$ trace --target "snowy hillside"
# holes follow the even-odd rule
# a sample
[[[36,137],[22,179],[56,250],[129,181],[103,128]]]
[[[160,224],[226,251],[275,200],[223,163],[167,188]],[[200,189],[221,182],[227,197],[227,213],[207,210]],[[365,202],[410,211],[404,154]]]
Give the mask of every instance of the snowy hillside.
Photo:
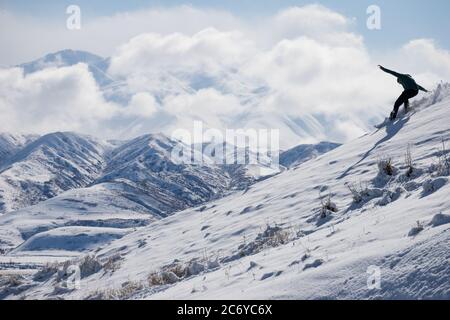
[[[36,274],[2,281],[4,288],[0,296],[10,299],[23,298],[162,299],[260,299],[324,299],[374,298],[413,299],[425,298],[450,299],[450,268],[448,250],[450,243],[450,152],[444,143],[450,139],[450,86],[441,86],[436,92],[414,104],[413,111],[385,127],[367,134],[328,153],[229,196],[157,221],[124,236],[87,257],[73,262],[81,268],[81,281],[79,290],[67,288],[69,262],[63,265],[49,265]],[[58,233],[42,235],[19,247],[4,259],[11,259],[50,239],[58,238]],[[374,268],[380,268],[380,288],[368,288],[368,272]],[[120,237],[110,232],[107,237]],[[96,237],[94,231],[85,234]]]
[[[280,164],[288,168],[292,168],[312,159],[313,159],[340,146],[340,144],[333,143],[329,142],[321,142],[314,145],[300,145],[282,153],[280,157]]]
[[[105,164],[103,156],[110,146],[90,137],[68,133],[54,133],[43,136],[28,144],[22,149],[10,157],[5,159],[0,168],[0,213],[8,212],[29,206],[53,197],[69,189],[84,187],[88,185],[98,178]]]
[[[31,207],[26,208],[0,216],[0,249],[4,252],[9,252],[26,243],[33,243],[36,238],[40,238],[47,232],[58,232],[62,230],[68,233],[64,235],[60,233],[60,239],[73,239],[81,236],[90,229],[95,230],[99,237],[95,237],[74,249],[66,246],[58,241],[54,240],[34,248],[27,255],[44,255],[49,253],[45,250],[51,250],[50,254],[55,255],[54,250],[58,248],[60,256],[72,256],[101,245],[98,241],[103,232],[110,233],[111,229],[115,229],[123,234],[128,231],[132,231],[136,228],[144,226],[157,219],[161,218],[156,210],[152,211],[147,204],[158,202],[150,195],[121,183],[102,183],[91,187],[71,190],[60,195]],[[102,243],[107,242],[108,239],[103,239]],[[79,227],[85,227],[81,231]]]

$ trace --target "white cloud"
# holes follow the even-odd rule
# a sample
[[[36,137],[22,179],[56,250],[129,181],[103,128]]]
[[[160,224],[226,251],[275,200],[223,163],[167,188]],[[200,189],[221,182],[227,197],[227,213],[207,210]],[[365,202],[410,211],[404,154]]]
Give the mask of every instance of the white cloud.
[[[2,115],[0,122],[3,131],[43,133],[60,130],[68,130],[84,132],[88,131],[92,133],[102,131],[101,122],[112,117],[117,110],[117,106],[105,101],[86,65],[80,64],[70,67],[45,69],[30,75],[25,76],[20,68],[0,69],[0,111]]]
[[[128,106],[123,113],[127,115],[148,118],[154,116],[158,111],[160,107],[153,96],[146,92],[141,92],[134,95],[133,96]]]
[[[328,45],[306,37],[293,40],[284,40],[277,44],[272,50],[262,53],[247,66],[246,72],[264,78],[275,91],[273,98],[270,103],[272,109],[277,110],[281,108],[289,114],[298,115],[314,112],[349,112],[357,110],[371,104],[375,105],[385,103],[386,99],[380,94],[382,89],[389,91],[389,87],[384,84],[381,75],[374,66],[365,50],[359,47]]]
[[[198,90],[195,94],[189,95],[190,94],[171,96],[167,97],[164,101],[165,108],[168,112],[182,116],[188,114],[194,116],[209,115],[207,114],[222,116],[232,115],[238,112],[242,112],[243,107],[235,96],[221,93],[214,89],[211,88],[207,89]]]
[[[362,45],[362,37],[347,31],[353,22],[346,17],[321,5],[315,4],[299,7],[292,7],[281,11],[272,18],[267,29],[269,37],[276,42],[285,39],[294,39],[300,37],[307,37],[316,39],[328,43],[341,46],[345,44],[358,45]]]
[[[154,72],[154,69],[172,71],[193,72],[206,71],[210,73],[222,72],[223,68],[237,66],[252,53],[252,49],[250,41],[237,31],[233,32],[221,32],[212,28],[208,28],[197,33],[192,36],[175,33],[165,36],[157,34],[144,34],[134,38],[124,45],[120,47],[117,53],[113,57],[111,63],[110,72],[115,75],[127,75],[131,73],[147,73]]]
[[[88,51],[105,56],[110,56],[118,46],[126,42],[131,38],[143,33],[156,33],[164,35],[180,32],[184,34],[191,35],[207,28],[213,27],[223,31],[241,29],[241,21],[228,12],[211,9],[199,9],[186,5],[166,8],[159,8],[119,13],[114,15],[89,19],[82,6],[81,9],[82,19],[81,30],[67,30],[65,18],[69,17],[62,11],[60,19],[47,21],[30,16],[16,15],[10,12],[0,9],[0,42],[2,46],[0,53],[0,62],[4,65],[16,65],[39,57],[47,53],[69,48]]]
[[[109,72],[113,77],[125,80],[129,103],[121,106],[106,102],[84,65],[67,68],[52,68],[24,77],[18,69],[1,70],[0,82],[7,85],[0,88],[0,111],[7,115],[0,120],[7,130],[12,130],[19,125],[33,131],[66,130],[112,132],[127,132],[134,135],[156,130],[167,131],[182,127],[190,128],[193,120],[205,120],[209,126],[218,128],[259,126],[282,129],[282,138],[288,145],[326,139],[343,141],[356,137],[387,114],[401,88],[375,67],[380,63],[413,74],[426,85],[450,76],[450,54],[428,39],[414,40],[376,62],[365,47],[361,36],[351,31],[353,20],[319,5],[287,8],[263,21],[250,25],[224,12],[196,9],[189,7],[144,11],[101,18],[90,22],[82,28],[96,41],[85,39],[83,33],[70,38],[82,48],[104,47],[111,51],[116,38],[124,42],[113,52]]]
[[[427,85],[432,85],[433,82],[437,81],[450,79],[450,54],[449,52],[438,47],[434,40],[430,39],[417,39],[411,41],[404,45],[400,51],[401,58],[399,62],[401,66],[410,72],[417,74],[425,81]]]

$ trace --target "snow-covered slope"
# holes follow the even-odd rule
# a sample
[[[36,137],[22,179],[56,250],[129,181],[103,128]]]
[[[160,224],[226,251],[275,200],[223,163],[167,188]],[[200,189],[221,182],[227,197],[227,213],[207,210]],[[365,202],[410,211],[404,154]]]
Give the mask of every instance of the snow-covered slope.
[[[144,226],[157,219],[161,218],[156,211],[150,211],[146,203],[157,202],[151,196],[121,183],[104,183],[85,188],[70,190],[58,196],[30,207],[6,214],[0,217],[0,249],[5,252],[10,251],[22,245],[17,251],[23,251],[23,242],[35,241],[31,237],[38,236],[42,233],[60,229],[67,231],[69,227],[76,227],[95,228],[97,235],[104,229],[107,233],[112,228],[120,230],[131,230],[135,228]],[[32,251],[27,254],[42,255],[48,253],[48,248],[35,246]],[[71,255],[84,250],[75,250],[72,254],[70,248],[61,248],[60,251],[67,251],[62,255]],[[78,235],[71,229],[68,235],[75,239]],[[95,239],[88,245],[93,246]]]
[[[46,275],[22,280],[24,284],[13,291],[3,291],[4,297],[49,298],[120,298],[170,299],[179,298],[195,299],[284,298],[340,298],[427,298],[450,299],[450,267],[448,253],[450,241],[450,195],[449,173],[450,153],[441,143],[450,139],[450,91],[447,86],[441,93],[432,95],[420,102],[413,112],[386,126],[293,169],[254,185],[244,192],[238,192],[198,208],[190,209],[151,224],[114,242],[95,254],[98,268],[82,276],[80,290],[63,289],[65,276],[54,268],[46,268]],[[367,284],[370,275],[377,267],[380,272],[380,288],[369,288]],[[413,170],[404,161],[410,144]],[[79,263],[82,273],[93,261],[86,259]]]
[[[281,153],[280,158],[280,164],[288,168],[292,168],[317,157],[336,148],[340,146],[340,144],[329,142],[321,142],[317,144],[304,145],[300,145]]]
[[[29,135],[21,135],[6,133],[0,133],[0,166],[10,157],[16,153],[29,143],[38,138],[37,136]]]
[[[87,136],[70,133],[52,133],[39,138],[5,160],[0,168],[0,213],[12,211],[32,205],[55,196],[64,191],[75,188],[85,187],[98,178],[105,165],[103,156],[109,148],[108,144]]]

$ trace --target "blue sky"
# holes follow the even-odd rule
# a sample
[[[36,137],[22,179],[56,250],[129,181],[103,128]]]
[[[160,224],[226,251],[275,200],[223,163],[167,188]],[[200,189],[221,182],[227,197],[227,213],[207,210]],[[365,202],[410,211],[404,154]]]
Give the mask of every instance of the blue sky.
[[[64,10],[70,4],[77,4],[82,8],[84,19],[90,19],[94,17],[111,15],[117,13],[155,7],[166,7],[187,4],[202,8],[212,8],[230,11],[235,15],[250,19],[254,17],[268,16],[285,7],[315,3],[319,3],[350,17],[356,18],[356,31],[364,36],[368,48],[378,50],[394,47],[415,38],[434,38],[441,47],[450,49],[450,37],[447,36],[450,29],[450,20],[448,16],[450,9],[450,2],[446,0],[434,0],[430,1],[418,0],[351,0],[341,1],[333,0],[311,1],[289,0],[228,0],[224,1],[204,0],[192,0],[188,1],[172,0],[130,0],[126,1],[112,0],[60,0],[56,1],[48,0],[35,1],[23,0],[0,0],[0,8],[19,14],[26,14],[41,18],[54,19],[65,19]],[[365,24],[367,16],[365,8],[374,3],[382,8],[382,31],[368,31]]]

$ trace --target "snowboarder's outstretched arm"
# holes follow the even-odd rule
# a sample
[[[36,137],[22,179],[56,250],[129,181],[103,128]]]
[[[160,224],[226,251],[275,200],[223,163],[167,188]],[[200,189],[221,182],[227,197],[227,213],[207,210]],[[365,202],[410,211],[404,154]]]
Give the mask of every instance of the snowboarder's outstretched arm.
[[[419,85],[417,85],[419,90],[426,92],[430,92],[428,90]]]
[[[401,74],[396,72],[383,67],[384,66],[379,65],[379,68],[385,72],[390,74],[398,78],[403,75]]]

